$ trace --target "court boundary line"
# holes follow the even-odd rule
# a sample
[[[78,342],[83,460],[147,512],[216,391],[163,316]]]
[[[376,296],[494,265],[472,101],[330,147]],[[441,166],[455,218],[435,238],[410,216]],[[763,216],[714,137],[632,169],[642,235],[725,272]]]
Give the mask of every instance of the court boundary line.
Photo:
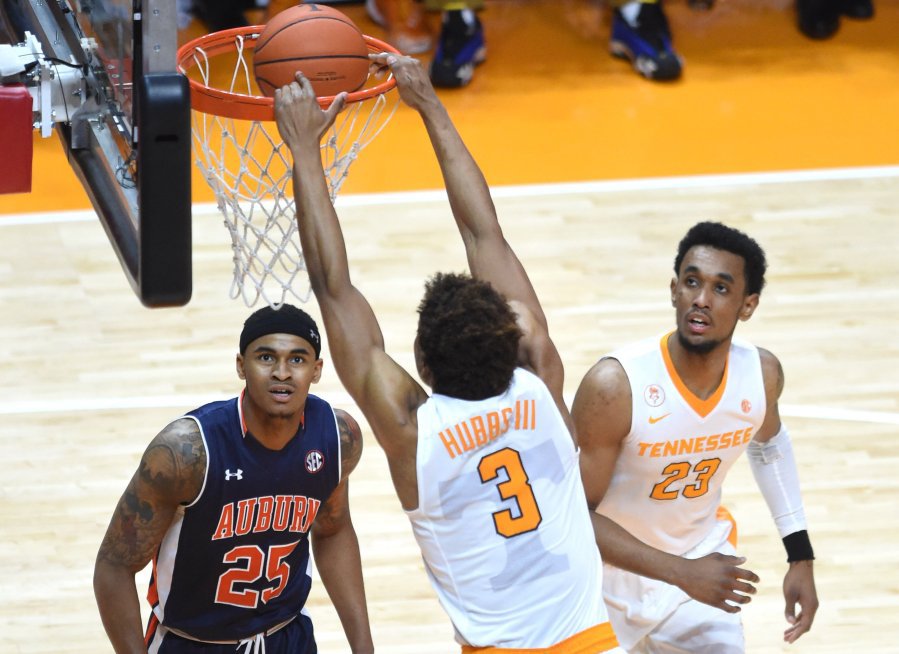
[[[210,402],[230,399],[236,395],[192,394],[188,395],[167,395],[94,398],[71,398],[61,401],[57,400],[51,405],[44,401],[22,401],[0,402],[0,415],[52,414],[172,408],[187,411]],[[899,425],[899,412],[861,410],[836,407],[794,404],[787,403],[780,406],[780,414],[786,417],[817,419],[832,421],[859,422],[886,425]],[[355,406],[354,402],[346,391],[328,392],[329,403],[340,406]],[[565,398],[570,405],[572,398]]]
[[[508,199],[558,196],[583,193],[606,194],[625,192],[659,190],[690,190],[704,188],[742,187],[746,186],[828,181],[870,180],[899,178],[899,165],[854,167],[760,172],[659,177],[536,184],[490,186],[494,199]],[[447,202],[444,189],[432,190],[350,194],[339,196],[336,202],[337,208],[422,203]],[[79,222],[98,220],[92,208],[66,211],[25,213],[0,215],[0,227]],[[216,203],[195,203],[193,207],[194,212],[200,215],[219,211]]]
[[[602,194],[654,190],[681,190],[827,181],[888,179],[899,178],[899,165],[893,166],[878,166],[680,176],[521,185],[493,186],[490,191],[495,199],[544,197],[583,193]],[[211,401],[228,399],[222,396],[172,396],[71,399],[48,406],[46,402],[17,401],[0,403],[0,415],[13,415],[166,408],[195,407]],[[870,411],[808,405],[781,405],[781,412],[783,416],[890,425],[899,425],[899,413]],[[443,189],[381,193],[349,194],[337,198],[337,207],[355,207],[442,202],[448,201]],[[97,220],[94,211],[90,209],[67,211],[0,215],[0,227],[87,222]],[[193,204],[194,211],[200,214],[217,212],[217,205],[213,203]],[[334,404],[354,404],[348,394],[332,394]]]

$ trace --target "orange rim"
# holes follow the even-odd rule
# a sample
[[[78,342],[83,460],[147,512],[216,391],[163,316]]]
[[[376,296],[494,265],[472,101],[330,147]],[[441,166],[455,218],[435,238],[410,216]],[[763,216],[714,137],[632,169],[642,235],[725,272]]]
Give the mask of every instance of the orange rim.
[[[192,109],[209,114],[243,120],[274,121],[273,98],[262,96],[234,93],[207,86],[200,81],[188,78],[190,88]],[[207,34],[185,43],[177,52],[177,62],[179,71],[185,74],[197,64],[194,55],[199,50],[205,51],[207,60],[236,49],[237,37],[245,37],[244,47],[251,50],[255,48],[256,40],[265,26],[257,25],[229,29]],[[347,103],[360,102],[390,91],[397,84],[391,75],[387,80],[377,85],[350,93],[347,98]],[[389,52],[400,54],[398,50],[384,41],[363,34],[363,36],[371,52]],[[318,98],[319,104],[324,108],[330,105],[335,96],[323,96]]]

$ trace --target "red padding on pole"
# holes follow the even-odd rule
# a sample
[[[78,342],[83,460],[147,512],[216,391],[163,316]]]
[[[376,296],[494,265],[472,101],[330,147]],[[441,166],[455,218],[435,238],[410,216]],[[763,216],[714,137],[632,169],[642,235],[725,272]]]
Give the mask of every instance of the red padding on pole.
[[[32,97],[24,84],[14,84],[0,86],[0,194],[15,193],[26,193],[31,191],[33,149],[33,126]]]

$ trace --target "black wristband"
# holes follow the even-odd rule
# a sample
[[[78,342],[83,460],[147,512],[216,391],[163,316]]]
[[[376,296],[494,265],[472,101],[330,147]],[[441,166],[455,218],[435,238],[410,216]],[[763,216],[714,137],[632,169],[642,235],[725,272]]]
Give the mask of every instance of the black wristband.
[[[782,539],[788,556],[787,561],[792,562],[808,560],[814,560],[814,553],[806,530],[802,530],[788,535]]]

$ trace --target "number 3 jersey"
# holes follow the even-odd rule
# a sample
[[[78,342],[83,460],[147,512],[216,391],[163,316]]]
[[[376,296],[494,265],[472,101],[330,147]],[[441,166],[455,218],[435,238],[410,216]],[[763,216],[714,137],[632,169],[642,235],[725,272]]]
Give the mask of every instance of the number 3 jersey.
[[[668,338],[677,338],[673,333],[626,346],[608,356],[620,362],[629,379],[632,397],[632,429],[623,442],[609,487],[597,511],[615,521],[643,542],[673,554],[681,555],[695,547],[714,528],[724,478],[732,465],[745,449],[765,419],[766,399],[760,359],[757,347],[733,338],[723,378],[718,388],[708,399],[700,399],[689,390],[675,371],[667,347]]]
[[[157,619],[165,626],[194,639],[206,641],[232,641],[255,635],[296,616],[302,610],[312,585],[308,533],[318,511],[339,482],[341,462],[338,432],[334,412],[328,403],[310,394],[306,400],[303,422],[297,435],[280,451],[267,449],[247,431],[241,408],[241,397],[206,405],[184,416],[198,423],[206,450],[207,466],[204,484],[196,501],[179,509],[156,555],[148,598]]]
[[[542,380],[519,368],[505,394],[480,401],[468,401],[435,394],[418,409],[417,471],[419,507],[408,513],[432,586],[455,628],[457,641],[467,645],[515,648],[543,648],[609,620],[601,598],[602,569],[579,471],[578,455],[566,424]]]

